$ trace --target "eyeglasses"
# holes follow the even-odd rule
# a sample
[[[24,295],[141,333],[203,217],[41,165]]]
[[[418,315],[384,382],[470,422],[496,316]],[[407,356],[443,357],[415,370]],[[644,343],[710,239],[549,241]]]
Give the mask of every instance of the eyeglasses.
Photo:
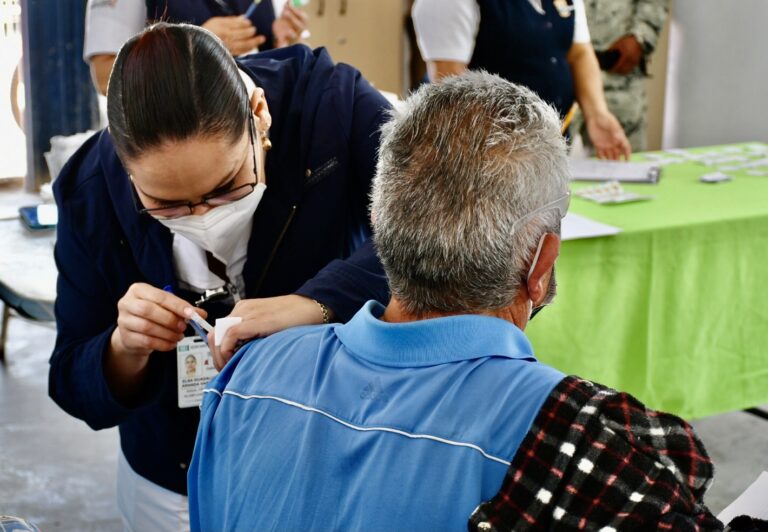
[[[555,209],[557,210],[560,218],[562,220],[566,214],[570,201],[570,190],[562,196],[553,201],[546,204],[530,212],[513,222],[511,233],[513,234],[526,222],[537,214],[548,210]]]
[[[205,204],[211,207],[216,207],[232,203],[244,198],[253,192],[258,182],[257,164],[254,137],[254,130],[255,128],[252,115],[248,111],[249,133],[253,162],[253,170],[256,181],[252,183],[245,184],[224,192],[220,193],[203,196],[202,200],[198,202],[186,202],[155,208],[146,208],[140,207],[141,203],[134,184],[132,187],[134,204],[139,214],[148,214],[156,218],[163,219],[173,219],[191,215],[195,207]]]

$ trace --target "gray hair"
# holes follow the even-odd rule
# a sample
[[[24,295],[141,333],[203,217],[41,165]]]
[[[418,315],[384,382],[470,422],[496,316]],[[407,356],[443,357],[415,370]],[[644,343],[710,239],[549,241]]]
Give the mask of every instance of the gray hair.
[[[534,216],[527,215],[567,193],[569,176],[565,146],[557,113],[530,90],[484,72],[472,72],[419,88],[383,127],[379,159],[371,197],[375,243],[393,292],[407,311],[419,317],[432,312],[475,312],[500,309],[511,305],[525,276],[538,241],[545,232],[560,232],[560,217],[555,209],[546,209]],[[515,229],[515,220],[526,217]]]

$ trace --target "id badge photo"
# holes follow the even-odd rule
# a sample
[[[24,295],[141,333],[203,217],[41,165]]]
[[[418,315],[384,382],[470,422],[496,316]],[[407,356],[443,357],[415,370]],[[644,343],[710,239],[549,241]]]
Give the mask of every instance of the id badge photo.
[[[186,337],[177,344],[177,392],[179,408],[199,407],[202,401],[203,391],[207,383],[219,373],[215,368],[209,348],[205,341],[199,336]]]

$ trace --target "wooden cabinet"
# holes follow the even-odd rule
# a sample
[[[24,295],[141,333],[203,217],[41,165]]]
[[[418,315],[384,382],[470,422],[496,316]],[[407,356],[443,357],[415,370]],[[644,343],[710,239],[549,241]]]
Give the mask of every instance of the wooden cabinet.
[[[334,61],[351,64],[360,70],[367,79],[378,89],[403,95],[406,81],[404,56],[406,48],[404,29],[408,6],[406,0],[310,0],[309,4],[304,8],[310,16],[309,27],[311,35],[307,41],[311,47],[326,46]]]

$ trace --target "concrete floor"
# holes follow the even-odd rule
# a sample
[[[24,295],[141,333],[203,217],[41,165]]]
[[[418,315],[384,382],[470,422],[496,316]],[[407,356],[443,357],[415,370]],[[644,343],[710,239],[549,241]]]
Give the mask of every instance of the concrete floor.
[[[25,517],[46,531],[116,531],[121,529],[114,502],[117,441],[116,429],[96,432],[60,410],[47,396],[47,360],[55,339],[55,331],[51,325],[41,325],[14,318],[9,327],[8,366],[0,371],[0,513]],[[716,480],[708,495],[708,504],[713,512],[718,513],[749,485],[762,470],[768,470],[768,423],[746,413],[737,412],[700,420],[694,423],[717,466]]]
[[[115,504],[115,480],[118,439],[117,429],[95,432],[82,422],[64,413],[47,395],[47,363],[55,338],[53,326],[30,323],[18,318],[11,318],[6,349],[8,364],[4,370],[0,367],[0,513],[24,517],[46,531],[122,531]]]
[[[115,505],[115,485],[118,436],[116,429],[94,432],[82,422],[69,416],[49,399],[47,393],[48,360],[55,340],[55,330],[52,324],[40,324],[12,318],[6,350],[9,365],[0,368],[0,513],[25,517],[45,531],[119,531],[121,526]],[[761,471],[768,471],[768,422],[742,412],[728,414],[698,420],[693,423],[716,465],[716,479],[706,499],[711,509],[716,515],[755,480]],[[18,191],[18,184],[0,183],[0,214],[30,199]]]

